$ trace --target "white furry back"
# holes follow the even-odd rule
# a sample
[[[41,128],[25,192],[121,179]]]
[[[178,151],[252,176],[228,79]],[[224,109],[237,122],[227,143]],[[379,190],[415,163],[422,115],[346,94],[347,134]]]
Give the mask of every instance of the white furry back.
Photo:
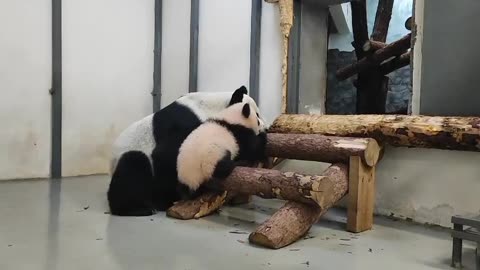
[[[210,179],[219,160],[221,160],[227,151],[231,151],[232,159],[237,156],[239,151],[237,143],[232,134],[224,127],[216,123],[205,123],[191,133],[184,142],[180,148],[177,160],[177,169],[179,180],[183,184],[187,185],[190,189],[195,190],[203,183]]]
[[[221,111],[227,107],[233,92],[193,92],[195,93],[190,93],[179,98],[175,101],[180,104],[184,105],[193,111],[202,122],[216,114]]]
[[[199,118],[202,122],[209,118],[213,117],[227,107],[230,100],[232,96],[233,92],[196,92],[194,93],[190,93],[181,97],[176,100],[177,102],[186,106],[190,108]],[[256,103],[250,96],[244,94],[242,102],[247,102],[253,107],[254,111],[260,115],[260,131],[266,131],[269,126],[265,120],[262,116]]]

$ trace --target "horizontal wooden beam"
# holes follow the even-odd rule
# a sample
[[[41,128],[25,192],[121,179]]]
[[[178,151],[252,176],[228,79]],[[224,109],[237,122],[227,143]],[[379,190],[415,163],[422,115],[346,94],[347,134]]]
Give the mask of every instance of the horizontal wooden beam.
[[[375,140],[370,138],[354,138],[327,136],[315,134],[268,134],[267,139],[267,145],[266,149],[267,155],[282,158],[301,160],[320,161],[320,162],[333,163],[341,162],[348,163],[351,156],[359,156],[366,165],[371,166],[375,166],[379,159],[381,148]]]
[[[382,42],[371,40],[369,40],[365,42],[362,47],[363,51],[368,52],[374,52],[380,49],[382,49],[388,45]]]
[[[213,189],[243,194],[255,195],[267,199],[280,199],[294,201],[306,204],[315,205],[321,208],[328,208],[326,204],[334,191],[334,186],[331,182],[336,180],[324,175],[308,175],[292,172],[283,172],[276,170],[258,168],[240,167],[235,168],[231,174],[225,179],[215,179],[207,183],[208,187]],[[340,168],[347,167],[341,164],[335,165]]]
[[[480,117],[451,117],[429,116],[386,115],[293,115],[284,114],[278,117],[269,129],[269,133],[288,133],[311,134],[319,134],[337,136],[360,137],[367,137],[376,139],[380,144],[385,143],[395,146],[430,148],[480,152]]]
[[[386,62],[380,66],[380,72],[384,75],[386,75],[396,70],[404,67],[410,65],[411,54],[410,51],[406,53],[405,53],[398,57],[393,58],[393,59]]]
[[[348,188],[348,166],[341,164],[333,164],[319,176],[314,176],[306,175],[290,172],[281,172],[276,170],[251,168],[245,167],[236,167],[230,176],[222,180],[213,180],[206,184],[212,189],[200,195],[196,199],[177,202],[166,211],[167,216],[178,219],[184,220],[204,217],[213,213],[225,203],[230,201],[238,194],[244,194],[257,195],[264,198],[275,198],[294,201],[309,208],[313,206],[319,213],[325,211],[339,199],[338,197],[343,197]]]

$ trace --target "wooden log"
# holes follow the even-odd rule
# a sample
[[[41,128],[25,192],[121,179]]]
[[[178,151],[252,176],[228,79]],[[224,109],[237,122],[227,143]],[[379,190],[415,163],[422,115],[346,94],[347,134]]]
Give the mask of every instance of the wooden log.
[[[166,211],[167,215],[168,216],[179,219],[187,219],[200,218],[209,215],[219,209],[223,204],[233,205],[237,205],[249,203],[251,200],[251,195],[247,194],[234,193],[230,192],[225,194],[223,191],[209,191],[192,200],[175,202],[177,203]],[[273,168],[273,158],[269,158],[265,163],[260,163],[256,166],[263,168]]]
[[[359,156],[366,165],[371,166],[375,166],[379,159],[380,147],[374,139],[366,138],[353,138],[326,136],[315,134],[268,134],[266,150],[267,155],[283,158],[302,160],[318,161],[322,162],[333,163],[341,162],[348,163],[351,156]]]
[[[236,194],[230,196],[232,197],[228,199],[228,205],[237,205],[246,204],[250,202],[251,202],[251,195],[247,194]],[[266,161],[262,162],[260,162],[255,166],[261,168],[272,169],[275,165],[274,163],[275,159],[271,157],[268,157]]]
[[[380,66],[380,72],[384,75],[386,75],[396,70],[409,65],[410,63],[411,55],[410,51],[405,53],[400,56],[388,61]]]
[[[326,203],[328,204],[334,191],[335,186],[332,183],[336,180],[324,175],[308,175],[292,172],[283,172],[276,170],[242,167],[239,166],[234,169],[230,176],[225,179],[215,179],[206,184],[209,188],[231,192],[255,195],[267,199],[278,199],[294,201],[306,204],[315,205],[324,208]]]
[[[254,244],[274,249],[277,249],[288,245],[298,240],[306,234],[313,224],[315,224],[323,214],[346,194],[348,189],[348,171],[347,166],[340,164],[334,164],[324,171],[322,175],[328,179],[332,188],[327,197],[326,196],[322,207],[311,205],[307,205],[295,202],[288,202],[267,220],[263,223],[253,232],[249,235],[249,241]]]
[[[203,217],[209,215],[217,210],[227,201],[233,197],[228,196],[228,192],[224,191],[218,192],[211,191],[202,194],[194,200],[182,201],[177,202],[166,211],[166,215],[173,218],[185,220],[191,219],[195,218],[195,219]]]
[[[368,40],[363,44],[362,48],[364,52],[374,52],[380,49],[383,49],[387,44],[383,43],[385,42],[380,42],[372,40]]]
[[[188,219],[199,218],[213,213],[225,203],[229,202],[239,194],[246,195],[255,195],[265,198],[275,198],[295,201],[320,207],[325,209],[325,203],[330,202],[335,186],[331,183],[336,179],[330,179],[329,174],[318,176],[312,176],[289,172],[282,172],[274,170],[258,168],[240,167],[236,167],[229,177],[223,180],[211,180],[208,186],[218,191],[207,192],[192,200],[178,202],[167,210],[167,216],[179,219]],[[341,164],[336,166],[342,168]]]
[[[402,54],[410,48],[411,44],[411,35],[410,33],[402,38],[386,46],[382,49],[380,49],[375,52],[369,57],[365,57],[354,63],[350,65],[340,69],[336,71],[336,76],[338,80],[344,80],[356,74],[366,70],[379,64],[391,57],[397,56]]]
[[[269,130],[270,133],[285,133],[318,134],[337,136],[360,137],[368,137],[376,139],[380,143],[386,143],[395,146],[416,147],[471,151],[480,151],[480,117],[455,117],[423,116],[393,115],[294,115],[284,114],[278,117],[271,126]]]
[[[375,20],[373,29],[371,39],[381,42],[385,42],[387,37],[390,20],[391,18],[394,0],[380,0],[378,3]]]
[[[274,249],[278,249],[286,246],[298,240],[308,232],[312,225],[316,223],[328,210],[327,208],[323,210],[316,206],[303,204],[291,201],[289,201],[263,223],[253,232],[249,236],[249,242],[253,244]]]

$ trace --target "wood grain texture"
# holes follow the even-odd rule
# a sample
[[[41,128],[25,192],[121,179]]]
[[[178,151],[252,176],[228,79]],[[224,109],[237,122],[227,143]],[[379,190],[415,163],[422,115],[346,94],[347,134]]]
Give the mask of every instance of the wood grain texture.
[[[375,20],[371,38],[373,40],[381,42],[385,42],[387,38],[389,25],[391,18],[393,8],[394,0],[380,0],[378,3]]]
[[[211,214],[220,208],[225,202],[229,200],[227,197],[228,192],[206,192],[193,200],[183,201],[178,202],[172,206],[166,211],[166,215],[173,218],[185,220],[191,219],[195,219],[203,217]]]
[[[263,198],[270,199],[274,198],[299,202],[305,204],[316,205],[321,208],[328,208],[331,202],[336,197],[335,191],[338,179],[335,178],[339,174],[333,174],[335,177],[331,177],[330,172],[335,170],[348,171],[346,165],[338,164],[329,170],[327,174],[317,175],[308,175],[292,172],[283,172],[276,170],[242,167],[236,167],[233,171],[230,176],[222,180],[213,180],[207,184],[210,188],[243,194],[247,194],[256,195]]]
[[[405,53],[398,57],[396,57],[384,63],[380,66],[380,72],[384,75],[388,74],[396,70],[406,66],[410,65],[411,59],[411,51]]]
[[[295,115],[284,114],[278,117],[269,129],[269,133],[287,133],[310,134],[319,134],[337,136],[360,137],[368,137],[376,139],[381,144],[385,143],[395,146],[430,148],[471,151],[480,152],[480,117],[443,117],[391,115]]]
[[[349,168],[349,188],[348,195],[347,218],[347,230],[356,233],[365,231],[371,229],[373,224],[373,214],[375,198],[375,167],[368,167],[363,164],[359,157],[351,157]]]
[[[363,44],[362,48],[364,52],[373,52],[383,48],[388,44],[385,44],[385,43],[372,40],[368,40]]]
[[[314,223],[316,223],[323,214],[346,194],[348,189],[348,167],[342,164],[334,164],[324,171],[323,176],[328,177],[333,184],[328,199],[322,205],[322,207],[289,201],[267,220],[263,223],[253,232],[249,235],[249,241],[254,244],[274,249],[277,249],[288,245],[296,241],[305,235]]]
[[[267,135],[267,144],[266,151],[267,155],[282,158],[316,161],[331,163],[335,163],[339,162],[348,163],[351,156],[357,156],[361,157],[362,161],[369,166],[374,166],[379,161],[380,147],[374,139],[368,138],[355,138],[328,136],[313,134],[289,134],[271,133]]]
[[[410,49],[411,43],[411,35],[410,33],[398,40],[389,44],[383,48],[376,51],[368,57],[361,58],[356,62],[352,64],[337,70],[336,75],[337,79],[341,81],[347,79],[355,74],[363,72],[372,67],[378,66],[380,64],[384,61],[391,57],[398,56]]]

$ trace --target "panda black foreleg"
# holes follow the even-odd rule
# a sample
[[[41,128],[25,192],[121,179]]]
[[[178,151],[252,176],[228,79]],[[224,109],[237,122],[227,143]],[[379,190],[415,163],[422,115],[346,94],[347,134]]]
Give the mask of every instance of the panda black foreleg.
[[[163,173],[159,175],[154,175],[153,196],[153,200],[155,208],[159,211],[164,211],[171,207],[175,201],[181,200],[178,191],[176,190],[178,181],[175,170],[168,166],[163,166],[162,170],[159,170],[160,166],[160,162],[155,162],[155,167],[157,171],[162,171]]]
[[[257,135],[256,139],[255,158],[257,160],[263,162],[265,162],[268,158],[266,154],[267,135],[266,132],[261,132],[261,133]]]

